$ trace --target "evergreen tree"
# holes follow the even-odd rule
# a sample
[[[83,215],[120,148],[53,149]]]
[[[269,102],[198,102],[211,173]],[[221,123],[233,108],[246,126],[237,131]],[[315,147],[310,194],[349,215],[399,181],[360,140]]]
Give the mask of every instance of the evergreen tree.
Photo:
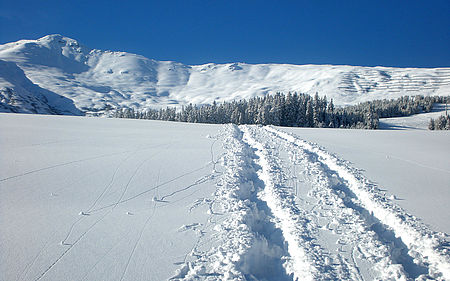
[[[445,130],[447,123],[447,118],[445,116],[441,115],[437,120],[437,122],[435,122],[435,129],[440,130]]]
[[[431,130],[435,130],[435,123],[434,119],[431,118],[429,123],[428,125],[428,129]]]

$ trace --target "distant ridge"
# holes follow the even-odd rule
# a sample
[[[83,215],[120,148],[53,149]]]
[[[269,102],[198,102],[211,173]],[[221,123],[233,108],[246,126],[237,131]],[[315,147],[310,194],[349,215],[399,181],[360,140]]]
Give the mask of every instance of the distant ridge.
[[[245,99],[270,93],[295,91],[311,94],[319,93],[333,99],[336,105],[356,104],[363,101],[387,98],[393,98],[405,95],[450,95],[450,68],[405,68],[315,65],[265,64],[251,64],[239,63],[195,65],[191,66],[176,62],[152,60],[139,55],[122,52],[103,51],[85,47],[76,40],[56,34],[46,36],[36,40],[24,40],[0,45],[0,112],[11,112],[78,115],[83,114],[102,114],[109,109],[119,107],[129,107],[139,110],[169,106],[178,106],[190,103],[201,104],[239,99]]]

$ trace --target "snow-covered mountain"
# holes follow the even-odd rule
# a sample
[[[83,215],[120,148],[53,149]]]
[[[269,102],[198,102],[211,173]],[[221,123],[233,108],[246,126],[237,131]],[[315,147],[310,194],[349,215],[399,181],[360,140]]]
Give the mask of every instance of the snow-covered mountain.
[[[404,95],[448,95],[450,91],[450,68],[406,68],[319,65],[253,64],[238,63],[193,65],[191,66],[171,61],[157,61],[138,55],[122,52],[105,51],[87,48],[75,40],[59,35],[49,35],[37,40],[26,40],[0,45],[0,112],[56,113],[78,115],[86,113],[101,113],[108,109],[118,107],[132,107],[140,110],[151,107],[175,106],[190,103],[202,104],[237,99],[248,98],[269,93],[294,91],[312,94],[317,93],[334,99],[337,105],[353,104],[364,101],[383,98],[392,98]]]

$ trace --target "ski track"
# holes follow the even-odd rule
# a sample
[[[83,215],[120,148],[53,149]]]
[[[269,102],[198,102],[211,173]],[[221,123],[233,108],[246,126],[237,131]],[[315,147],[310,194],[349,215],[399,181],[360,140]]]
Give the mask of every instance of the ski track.
[[[120,161],[119,165],[116,166],[116,168],[113,173],[109,182],[102,191],[100,195],[97,196],[97,197],[84,214],[90,214],[90,213],[100,200],[112,186],[119,170],[126,161],[130,158],[136,153],[140,150],[138,149],[129,154],[124,160]],[[76,225],[80,222],[86,217],[83,215],[78,218],[71,226],[66,236],[62,241],[63,246],[69,238],[73,231]]]
[[[114,210],[123,198],[123,197],[128,190],[130,184],[133,179],[142,166],[156,155],[162,151],[160,150],[152,154],[150,157],[149,157],[140,162],[136,167],[133,173],[130,177],[121,194],[118,200],[113,204],[111,209],[106,212],[82,233],[75,239],[73,243],[68,244],[64,242],[67,238],[67,236],[62,242],[63,246],[68,246],[67,249],[60,254],[35,280],[36,281],[40,280],[52,269],[58,264],[60,260],[72,250],[91,230],[107,216],[114,211]],[[68,233],[70,234],[74,227],[77,222],[81,221],[81,218],[76,220],[74,224],[72,224]],[[171,144],[165,144],[166,150]]]
[[[408,214],[385,197],[376,186],[363,177],[359,171],[351,167],[349,163],[343,161],[318,146],[306,142],[294,136],[271,127],[263,127],[264,130],[270,133],[272,138],[278,138],[298,149],[308,154],[323,166],[327,174],[333,173],[342,180],[344,196],[349,195],[355,197],[347,202],[348,207],[354,204],[353,208],[365,216],[366,223],[370,223],[373,230],[377,235],[381,243],[389,241],[393,257],[385,256],[404,266],[397,270],[395,279],[401,276],[404,270],[407,279],[419,279],[428,278],[438,280],[450,280],[450,256],[446,247],[448,238],[446,234],[431,231],[416,218]],[[385,261],[383,266],[394,266],[391,261]],[[401,252],[401,257],[396,254],[396,250]],[[408,260],[401,260],[406,254]],[[389,276],[382,276],[383,280]]]
[[[7,181],[12,179],[17,178],[44,171],[78,163],[82,163],[88,161],[100,159],[128,153],[132,152],[136,152],[136,150],[127,150],[127,151],[104,154],[92,157],[89,157],[81,159],[66,162],[62,163],[37,169],[32,170],[15,175],[6,177],[0,179],[0,182]],[[137,151],[142,151],[159,147],[163,146],[166,144],[161,144],[159,145],[153,146],[142,149],[138,149]]]
[[[119,201],[114,203],[99,207],[90,211],[90,213],[94,213],[113,206],[117,203],[118,204],[122,204],[140,197],[152,191],[156,190],[161,187],[185,177],[202,170],[206,168],[212,164],[213,163],[207,163],[207,164],[183,174],[180,175],[164,182],[158,185],[159,186],[152,187],[137,194],[125,199]]]
[[[316,241],[312,236],[313,226],[307,218],[306,212],[297,208],[294,202],[292,195],[283,185],[283,175],[279,165],[274,158],[270,159],[270,155],[262,143],[257,141],[254,136],[249,127],[243,125],[244,140],[249,146],[253,148],[258,159],[256,163],[261,167],[258,172],[258,176],[264,183],[264,191],[261,195],[261,199],[265,201],[273,213],[277,222],[277,227],[280,228],[287,243],[290,257],[287,269],[288,273],[293,275],[294,280],[315,280],[336,279],[335,275],[323,260],[325,255],[320,247],[316,247]],[[273,149],[279,151],[279,147]]]
[[[179,189],[161,197],[158,201],[165,202],[167,202],[166,199],[175,195],[181,192],[188,190],[193,187],[204,183],[214,179],[214,175],[212,174],[210,175],[208,175],[204,176],[197,180],[193,183],[183,188]]]
[[[323,250],[319,260],[316,255],[309,258],[317,268],[314,280],[332,279],[337,280],[364,280],[354,253],[355,247],[370,244],[374,247],[365,247],[367,254],[372,260],[376,259],[379,262],[365,261],[378,269],[379,275],[383,272],[392,272],[390,276],[379,276],[384,279],[401,280],[407,279],[400,269],[389,258],[389,250],[375,238],[375,233],[366,226],[362,217],[353,209],[346,205],[342,199],[343,195],[339,190],[333,190],[333,186],[328,176],[318,163],[311,163],[310,156],[304,153],[297,148],[284,143],[283,147],[279,146],[273,146],[272,142],[280,143],[280,139],[264,130],[253,128],[244,128],[261,141],[257,147],[260,157],[266,162],[261,166],[265,167],[267,176],[278,182],[277,190],[284,188],[290,192],[289,196],[295,200],[286,200],[280,197],[281,205],[290,208],[297,205],[303,211],[299,213],[308,220],[305,226],[311,229],[309,235]],[[288,185],[289,179],[298,175],[283,174],[283,171],[296,170],[296,161],[304,178],[303,182],[308,182],[298,186],[294,184]],[[283,163],[279,158],[282,151],[289,154],[288,163]],[[326,276],[327,269],[334,273],[330,276]],[[301,189],[303,193],[307,192],[306,197],[299,192]],[[293,169],[289,169],[287,164],[292,165]],[[367,273],[365,277],[370,277],[371,273]],[[312,188],[308,191],[308,185]],[[290,218],[284,218],[286,222]],[[265,145],[261,144],[264,140]]]
[[[126,233],[122,235],[120,239],[105,252],[91,267],[83,276],[80,280],[80,281],[89,280],[87,277],[91,272],[93,272],[97,265],[114,249],[127,237],[128,239],[128,234],[130,233],[132,229],[130,227]]]
[[[139,235],[134,244],[131,252],[128,258],[125,266],[121,276],[120,281],[122,281],[123,280],[128,269],[131,261],[137,248],[139,243],[141,240],[143,233],[149,222],[154,215],[156,210],[156,206],[157,202],[155,202],[151,213],[146,220],[139,232]]]
[[[0,182],[9,180],[20,177],[39,172],[64,166],[71,165],[71,164],[80,163],[88,161],[93,160],[109,157],[127,153],[131,152],[129,151],[123,151],[125,152],[120,152],[101,155],[100,156],[90,157],[82,159],[67,162],[54,165],[37,169],[28,171],[20,174],[15,175],[0,179]]]
[[[111,210],[107,212],[101,217],[85,231],[71,244],[65,244],[65,246],[69,246],[46,268],[35,280],[36,281],[41,280],[46,274],[58,264],[60,260],[64,258],[64,256],[70,252],[74,246],[76,246],[93,228],[109,214],[109,213],[113,211]]]
[[[127,156],[125,160],[121,161],[115,170],[108,185],[107,185],[103,191],[92,204],[88,210],[90,211],[97,203],[101,197],[105,194],[106,190],[111,186],[118,171],[122,164],[135,153],[139,151],[141,149],[138,149],[131,153]],[[22,280],[21,278],[24,273],[25,273],[25,278],[28,272],[29,268],[33,266],[36,261],[38,260],[42,253],[47,247],[50,243],[50,240],[48,240],[32,261],[30,266],[30,263],[26,265],[21,275],[20,275],[18,280]],[[70,244],[66,244],[67,238],[68,240],[73,231],[76,225],[80,222],[85,218],[85,216],[81,216],[76,220],[74,221],[70,227],[70,228],[65,237],[61,242],[62,245],[68,245]]]
[[[25,267],[22,271],[17,280],[25,280],[29,272],[30,268],[32,268],[35,263],[40,257],[50,242],[50,240],[48,240],[44,245],[38,252],[35,256]]]
[[[194,202],[190,210],[202,204],[209,204],[209,222],[215,223],[213,234],[209,234],[207,241],[202,234],[192,249],[185,257],[181,267],[170,280],[401,280],[449,280],[449,259],[446,234],[432,232],[416,218],[408,214],[385,197],[374,184],[365,179],[358,170],[319,147],[273,127],[225,125],[220,136],[226,152],[221,159],[217,183],[217,188],[212,201],[202,198]],[[213,241],[218,245],[202,252],[197,247]],[[206,222],[202,229],[209,227]]]
[[[124,278],[129,267],[129,265],[133,257],[138,245],[141,240],[143,233],[149,222],[154,215],[156,211],[158,202],[154,202],[153,207],[151,213],[148,217],[140,230],[138,238],[135,242],[135,243],[129,256],[121,276],[120,281],[122,281]],[[158,169],[157,180],[156,178],[155,189],[155,194],[158,194],[158,188],[160,179],[161,165],[160,165]]]

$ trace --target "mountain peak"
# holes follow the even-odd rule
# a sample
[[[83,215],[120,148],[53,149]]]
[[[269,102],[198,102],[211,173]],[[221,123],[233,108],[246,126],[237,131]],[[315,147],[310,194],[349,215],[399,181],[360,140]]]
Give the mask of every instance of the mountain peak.
[[[36,43],[40,43],[46,45],[51,48],[56,48],[67,47],[78,48],[87,49],[87,48],[80,44],[77,40],[58,34],[50,34],[52,35],[47,35],[43,37],[36,40]]]
[[[39,41],[51,41],[60,40],[64,38],[68,38],[60,34],[50,34],[48,35],[47,35],[36,40]]]

